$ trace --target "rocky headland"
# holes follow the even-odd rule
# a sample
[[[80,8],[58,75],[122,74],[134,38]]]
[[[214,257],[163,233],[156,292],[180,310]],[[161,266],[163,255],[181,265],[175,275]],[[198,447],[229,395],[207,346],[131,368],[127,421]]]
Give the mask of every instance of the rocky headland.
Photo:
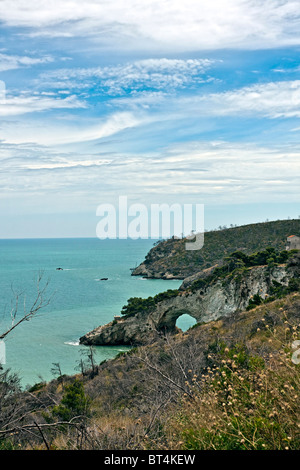
[[[220,267],[218,265],[186,278],[178,290],[170,290],[147,299],[131,298],[123,309],[122,314],[111,322],[97,328],[80,338],[80,343],[88,345],[138,345],[147,344],[156,340],[164,333],[177,333],[176,320],[183,314],[187,314],[196,319],[197,323],[208,322],[222,317],[226,317],[268,301],[298,289],[300,273],[300,252],[277,252],[271,248],[262,252],[246,255],[241,252],[235,252],[224,261]]]
[[[231,226],[230,228],[220,227],[216,230],[205,232],[204,237],[204,247],[200,250],[186,250],[186,242],[191,244],[194,242],[186,238],[180,239],[172,238],[155,243],[151,250],[148,252],[143,262],[132,270],[132,275],[155,279],[178,279],[183,280],[191,276],[202,275],[203,271],[216,265],[221,265],[225,257],[235,251],[241,251],[247,254],[266,249],[268,247],[272,247],[279,251],[284,250],[286,246],[287,237],[291,235],[300,233],[300,219],[291,219],[252,224],[236,227]]]

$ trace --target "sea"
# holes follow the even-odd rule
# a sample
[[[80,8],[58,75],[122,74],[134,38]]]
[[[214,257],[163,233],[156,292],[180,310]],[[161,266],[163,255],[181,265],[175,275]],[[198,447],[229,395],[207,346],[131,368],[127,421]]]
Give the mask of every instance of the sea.
[[[31,319],[20,324],[8,334],[4,341],[5,359],[4,370],[8,369],[19,376],[21,386],[25,389],[35,384],[53,379],[58,363],[62,374],[72,375],[80,372],[80,363],[86,360],[87,346],[79,345],[79,338],[99,325],[103,325],[113,320],[115,315],[120,315],[121,310],[130,297],[148,297],[169,289],[177,289],[183,281],[147,279],[131,275],[131,270],[144,260],[145,256],[156,241],[151,239],[119,239],[77,238],[65,239],[20,239],[0,240],[0,336],[28,312],[36,301],[38,289],[43,292],[43,305]],[[95,346],[95,360],[99,363],[105,360],[111,359],[121,352],[126,351],[130,346]],[[184,315],[178,319],[177,326],[185,332],[195,321]]]

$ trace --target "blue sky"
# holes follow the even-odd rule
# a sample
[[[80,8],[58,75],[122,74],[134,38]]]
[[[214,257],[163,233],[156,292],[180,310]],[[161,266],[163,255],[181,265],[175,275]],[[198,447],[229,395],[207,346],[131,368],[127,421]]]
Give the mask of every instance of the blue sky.
[[[1,0],[0,5],[0,81],[0,157],[1,161],[0,192],[1,238],[85,236],[95,236],[97,222],[96,211],[98,204],[109,203],[117,205],[119,196],[127,195],[129,203],[181,203],[204,204],[206,228],[299,216],[300,110],[300,1],[268,0],[263,2],[255,0],[187,0],[107,1],[85,0],[47,1]]]

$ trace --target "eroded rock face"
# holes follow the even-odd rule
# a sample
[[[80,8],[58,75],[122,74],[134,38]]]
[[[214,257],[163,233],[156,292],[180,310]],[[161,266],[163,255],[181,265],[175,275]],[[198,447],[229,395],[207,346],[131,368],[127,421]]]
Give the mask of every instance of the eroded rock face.
[[[146,263],[142,262],[138,267],[133,270],[132,275],[135,276],[141,276],[148,279],[166,279],[164,280],[173,279],[184,279],[184,276],[181,274],[175,274],[166,270],[162,265],[161,269],[151,269],[151,266],[148,267]]]
[[[185,290],[195,281],[201,279],[205,279],[209,277],[218,266],[217,264],[209,268],[203,270],[185,278],[182,283],[180,287],[180,290]]]
[[[258,293],[263,299],[269,295],[272,282],[275,281],[286,286],[293,277],[299,277],[300,256],[290,262],[289,266],[283,265],[270,268],[266,266],[252,267],[239,276],[219,279],[194,291],[188,288],[180,290],[177,296],[160,301],[153,310],[147,313],[142,312],[130,317],[123,317],[108,324],[97,328],[80,338],[81,344],[108,345],[137,345],[146,344],[153,341],[163,332],[176,333],[176,320],[183,314],[188,314],[200,322],[208,322],[223,316],[228,316],[235,312],[246,309],[251,298]]]
[[[80,338],[80,343],[88,345],[136,345],[147,344],[153,341],[157,336],[155,325],[150,321],[152,320],[144,317],[146,315],[138,314],[133,317],[126,318],[122,318],[119,320],[115,320],[107,324],[97,328]]]

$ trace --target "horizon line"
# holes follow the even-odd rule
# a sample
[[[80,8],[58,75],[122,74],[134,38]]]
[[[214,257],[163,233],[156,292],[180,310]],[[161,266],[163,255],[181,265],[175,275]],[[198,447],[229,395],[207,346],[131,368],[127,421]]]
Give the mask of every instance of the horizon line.
[[[38,237],[11,237],[9,238],[0,236],[0,241],[17,240],[58,240],[67,239],[71,240],[80,239],[90,239],[92,240],[97,239],[101,241],[112,240],[130,240],[134,241],[139,240],[162,240],[167,239],[164,237],[157,237],[153,238],[149,237],[148,238],[142,237],[137,238],[127,237],[120,237],[101,239],[96,236],[76,236],[74,237],[70,236]],[[251,225],[279,222],[290,221],[295,221],[300,220],[300,217],[296,218],[292,218],[271,220],[266,220],[262,222],[255,222],[243,224],[239,225],[237,224],[230,226],[224,225],[217,228],[211,229],[204,229],[203,233],[207,233],[217,231],[228,230],[240,227],[245,227]]]

